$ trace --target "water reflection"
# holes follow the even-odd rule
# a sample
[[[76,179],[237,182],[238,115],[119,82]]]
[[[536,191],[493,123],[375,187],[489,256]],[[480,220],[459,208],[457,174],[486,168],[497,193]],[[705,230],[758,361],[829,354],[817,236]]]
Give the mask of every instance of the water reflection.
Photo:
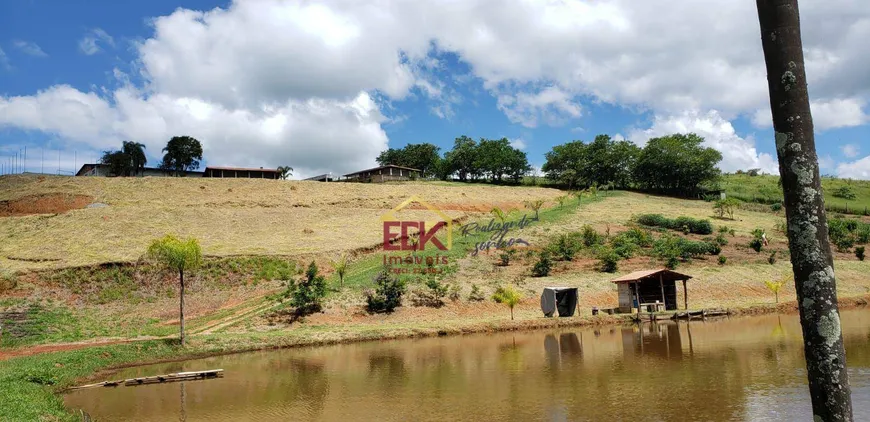
[[[224,367],[224,379],[130,388],[80,390],[64,397],[70,407],[83,409],[99,420],[181,421],[366,420],[393,421],[495,420],[516,421],[538,420],[559,421],[615,420],[801,420],[809,411],[800,329],[796,316],[772,316],[720,321],[646,323],[636,326],[480,335],[383,342],[253,353],[124,370],[117,378]],[[870,311],[854,311],[841,314],[857,420],[870,420]]]

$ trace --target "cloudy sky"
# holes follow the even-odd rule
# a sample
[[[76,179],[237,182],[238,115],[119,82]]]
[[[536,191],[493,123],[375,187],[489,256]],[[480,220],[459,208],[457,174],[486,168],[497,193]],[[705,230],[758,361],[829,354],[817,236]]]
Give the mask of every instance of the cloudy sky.
[[[27,171],[70,171],[127,139],[143,142],[152,165],[171,136],[190,135],[204,143],[205,164],[260,167],[293,166],[296,177],[345,172],[370,166],[381,149],[428,141],[448,150],[457,136],[508,138],[527,152],[531,163],[538,166],[553,145],[606,133],[642,144],[651,137],[676,132],[696,132],[723,154],[722,170],[757,168],[777,172],[759,30],[754,1],[632,0],[325,0],[321,1],[243,0],[220,2],[197,0],[152,0],[145,2],[41,0],[0,1],[0,162],[27,146]],[[802,23],[817,145],[823,173],[870,180],[869,103],[870,97],[870,4],[865,0],[801,0]]]

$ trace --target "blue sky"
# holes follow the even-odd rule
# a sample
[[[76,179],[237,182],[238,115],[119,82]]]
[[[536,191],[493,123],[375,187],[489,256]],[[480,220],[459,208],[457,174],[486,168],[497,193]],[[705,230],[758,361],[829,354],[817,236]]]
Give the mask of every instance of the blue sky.
[[[0,158],[6,164],[9,155],[28,147],[27,171],[40,171],[42,151],[46,153],[46,172],[56,172],[59,150],[62,170],[68,172],[128,139],[146,143],[150,162],[158,161],[163,144],[173,135],[192,135],[204,143],[206,164],[269,167],[290,164],[300,178],[329,171],[341,173],[371,165],[380,149],[428,141],[447,150],[457,136],[508,138],[527,152],[531,163],[540,166],[550,147],[574,139],[589,140],[601,132],[643,144],[648,138],[674,132],[698,132],[726,156],[721,165],[725,171],[758,167],[775,173],[776,166],[754,6],[721,0],[700,5],[687,1],[666,17],[650,13],[667,2],[612,0],[589,2],[468,1],[441,7],[435,2],[385,2],[380,9],[344,0],[309,2],[271,0],[224,2],[194,1],[25,1],[0,1]],[[801,2],[807,63],[822,173],[870,179],[867,107],[870,79],[862,75],[870,56],[863,47],[870,6],[844,0]]]

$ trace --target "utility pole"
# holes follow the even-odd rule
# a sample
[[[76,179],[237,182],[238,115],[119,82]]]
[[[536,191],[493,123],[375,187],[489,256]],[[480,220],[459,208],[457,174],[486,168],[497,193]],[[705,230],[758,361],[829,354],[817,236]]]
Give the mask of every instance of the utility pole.
[[[802,44],[798,0],[756,0],[769,92],[769,96],[787,220],[787,234],[802,329],[804,352],[814,421],[853,421],[853,416],[849,382],[837,298],[835,275],[815,143]]]

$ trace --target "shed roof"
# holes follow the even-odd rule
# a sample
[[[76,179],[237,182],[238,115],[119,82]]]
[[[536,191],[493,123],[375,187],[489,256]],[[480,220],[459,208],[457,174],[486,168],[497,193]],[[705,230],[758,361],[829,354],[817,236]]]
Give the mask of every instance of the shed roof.
[[[661,269],[657,269],[636,271],[611,280],[614,283],[628,283],[637,281],[648,278],[657,278],[660,273],[663,279],[668,281],[675,280],[687,280],[692,278],[691,276],[679,273],[663,268]]]

